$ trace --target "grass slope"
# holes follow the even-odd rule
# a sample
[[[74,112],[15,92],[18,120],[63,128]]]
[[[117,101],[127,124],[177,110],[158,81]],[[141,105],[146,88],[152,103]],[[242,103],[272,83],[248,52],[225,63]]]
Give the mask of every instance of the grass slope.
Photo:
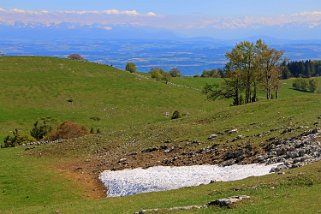
[[[122,198],[92,200],[87,197],[88,191],[93,191],[79,179],[75,179],[58,169],[69,163],[99,156],[104,151],[107,155],[137,151],[150,146],[159,146],[166,140],[171,140],[175,145],[196,140],[202,142],[202,147],[213,144],[206,139],[210,134],[232,128],[239,128],[239,133],[248,137],[231,145],[249,142],[253,144],[260,143],[273,136],[280,137],[278,132],[260,137],[254,137],[273,128],[281,128],[303,126],[313,126],[321,112],[321,95],[299,92],[291,89],[291,80],[283,81],[279,100],[264,101],[264,94],[260,94],[260,101],[253,104],[235,107],[229,106],[230,101],[221,100],[214,102],[208,102],[199,90],[205,84],[219,81],[214,79],[190,78],[172,79],[173,85],[168,85],[102,65],[85,62],[77,62],[65,59],[38,57],[0,57],[1,90],[0,97],[0,138],[16,127],[28,131],[36,119],[49,116],[59,121],[70,120],[82,123],[89,127],[98,127],[103,130],[103,136],[92,136],[58,145],[47,145],[34,148],[31,153],[22,148],[0,149],[0,213],[132,213],[143,208],[156,208],[204,204],[211,200],[232,195],[246,194],[252,196],[251,200],[243,202],[233,209],[214,209],[191,211],[202,213],[220,212],[225,213],[265,213],[268,209],[269,213],[317,213],[321,208],[319,190],[321,186],[321,162],[300,169],[292,170],[283,175],[273,175],[257,178],[250,178],[243,181],[220,183],[166,192],[145,194]],[[173,122],[164,116],[164,112],[171,112],[177,109],[188,115]],[[235,135],[221,137],[214,143],[224,143],[233,139]],[[303,129],[281,137],[299,134]],[[101,118],[100,122],[91,120],[93,116]],[[70,97],[74,100],[73,104],[66,102]],[[242,188],[236,193],[234,188]]]

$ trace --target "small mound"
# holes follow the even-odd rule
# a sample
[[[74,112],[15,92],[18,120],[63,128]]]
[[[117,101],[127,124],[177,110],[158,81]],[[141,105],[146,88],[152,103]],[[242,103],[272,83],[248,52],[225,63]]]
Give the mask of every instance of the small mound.
[[[81,137],[86,135],[90,133],[89,132],[86,127],[83,126],[79,124],[74,123],[69,121],[66,121],[61,124],[50,134],[49,138],[52,140],[65,139],[69,139]]]

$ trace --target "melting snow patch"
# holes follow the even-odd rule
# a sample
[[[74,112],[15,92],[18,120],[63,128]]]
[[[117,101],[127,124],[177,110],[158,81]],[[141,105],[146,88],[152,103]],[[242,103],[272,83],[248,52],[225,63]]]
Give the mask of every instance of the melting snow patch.
[[[279,164],[268,165],[250,164],[248,165],[235,165],[224,167],[220,167],[216,165],[198,165],[192,166],[172,167],[158,166],[145,169],[140,168],[132,169],[127,169],[119,171],[106,171],[102,172],[99,178],[103,182],[107,189],[107,196],[110,197],[125,196],[142,193],[163,191],[176,189],[186,187],[197,186],[203,184],[208,184],[212,181],[229,181],[240,180],[252,176],[260,176],[268,174],[272,168],[277,166]]]

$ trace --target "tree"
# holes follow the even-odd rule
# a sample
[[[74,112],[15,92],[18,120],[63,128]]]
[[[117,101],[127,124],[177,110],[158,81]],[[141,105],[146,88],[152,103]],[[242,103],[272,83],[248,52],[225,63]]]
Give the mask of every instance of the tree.
[[[257,91],[260,86],[264,86],[266,92],[266,96],[268,100],[273,97],[277,98],[280,85],[279,81],[281,60],[283,52],[270,48],[259,39],[256,44],[246,41],[238,43],[231,51],[226,53],[226,57],[228,61],[225,67],[224,78],[226,78],[221,88],[214,86],[211,89],[208,85],[203,91],[205,93],[211,98],[217,99],[218,97],[229,98],[233,98],[233,105],[239,105],[258,101],[257,100]],[[272,96],[272,92],[275,92],[274,96]]]
[[[167,85],[168,83],[171,79],[172,77],[169,73],[165,72],[162,74],[162,76],[161,80],[163,80]]]
[[[77,54],[72,54],[68,56],[68,59],[79,61],[85,61],[85,60],[81,55]]]
[[[131,73],[135,73],[136,71],[136,64],[132,63],[133,62],[128,62],[126,65],[126,69],[125,67],[126,71],[129,71]]]
[[[150,72],[151,78],[153,78],[157,80],[161,80],[163,76],[164,75],[162,74],[166,72],[160,68],[152,68]]]
[[[258,50],[259,54],[257,58],[258,58],[258,68],[261,72],[260,71],[261,76],[261,80],[264,85],[266,93],[266,96],[267,100],[273,99],[272,98],[273,89],[276,95],[276,98],[279,88],[279,84],[280,68],[281,68],[283,52],[282,51],[278,51],[272,48],[270,48],[260,40],[259,39],[256,46]]]
[[[220,70],[216,69],[211,69],[213,70],[204,70],[202,73],[201,77],[210,78],[220,78],[222,77],[222,73],[224,73]]]
[[[181,71],[180,70],[176,68],[172,68],[169,72],[169,74],[173,77],[181,77],[182,75],[181,76]]]

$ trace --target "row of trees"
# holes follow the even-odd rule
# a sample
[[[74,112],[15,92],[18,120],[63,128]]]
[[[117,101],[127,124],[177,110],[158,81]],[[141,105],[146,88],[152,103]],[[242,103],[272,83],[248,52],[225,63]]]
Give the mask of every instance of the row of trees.
[[[237,44],[231,51],[226,53],[226,57],[228,61],[225,68],[225,75],[224,84],[220,86],[216,85],[206,85],[203,91],[210,99],[216,99],[221,97],[228,98],[233,98],[233,105],[239,105],[258,101],[257,100],[257,92],[259,87],[264,87],[266,94],[266,99],[277,98],[280,85],[279,79],[282,60],[283,52],[268,47],[262,40],[258,40],[255,44],[247,41],[242,42]]]
[[[288,62],[284,61],[283,64],[282,77],[283,79],[287,79],[293,77],[297,77],[295,78],[302,77],[307,78],[312,77],[321,76],[321,61],[316,61],[318,60],[313,61],[311,60],[308,60],[304,61],[296,61]]]
[[[164,70],[160,68],[154,68],[152,69],[151,69],[150,73],[154,75],[151,76],[154,78],[158,78],[163,75],[166,75]],[[128,62],[126,65],[125,70],[131,72],[129,73],[133,73],[137,72],[136,64],[131,62]],[[180,77],[182,76],[181,71],[177,68],[173,68],[167,73],[172,77]]]

